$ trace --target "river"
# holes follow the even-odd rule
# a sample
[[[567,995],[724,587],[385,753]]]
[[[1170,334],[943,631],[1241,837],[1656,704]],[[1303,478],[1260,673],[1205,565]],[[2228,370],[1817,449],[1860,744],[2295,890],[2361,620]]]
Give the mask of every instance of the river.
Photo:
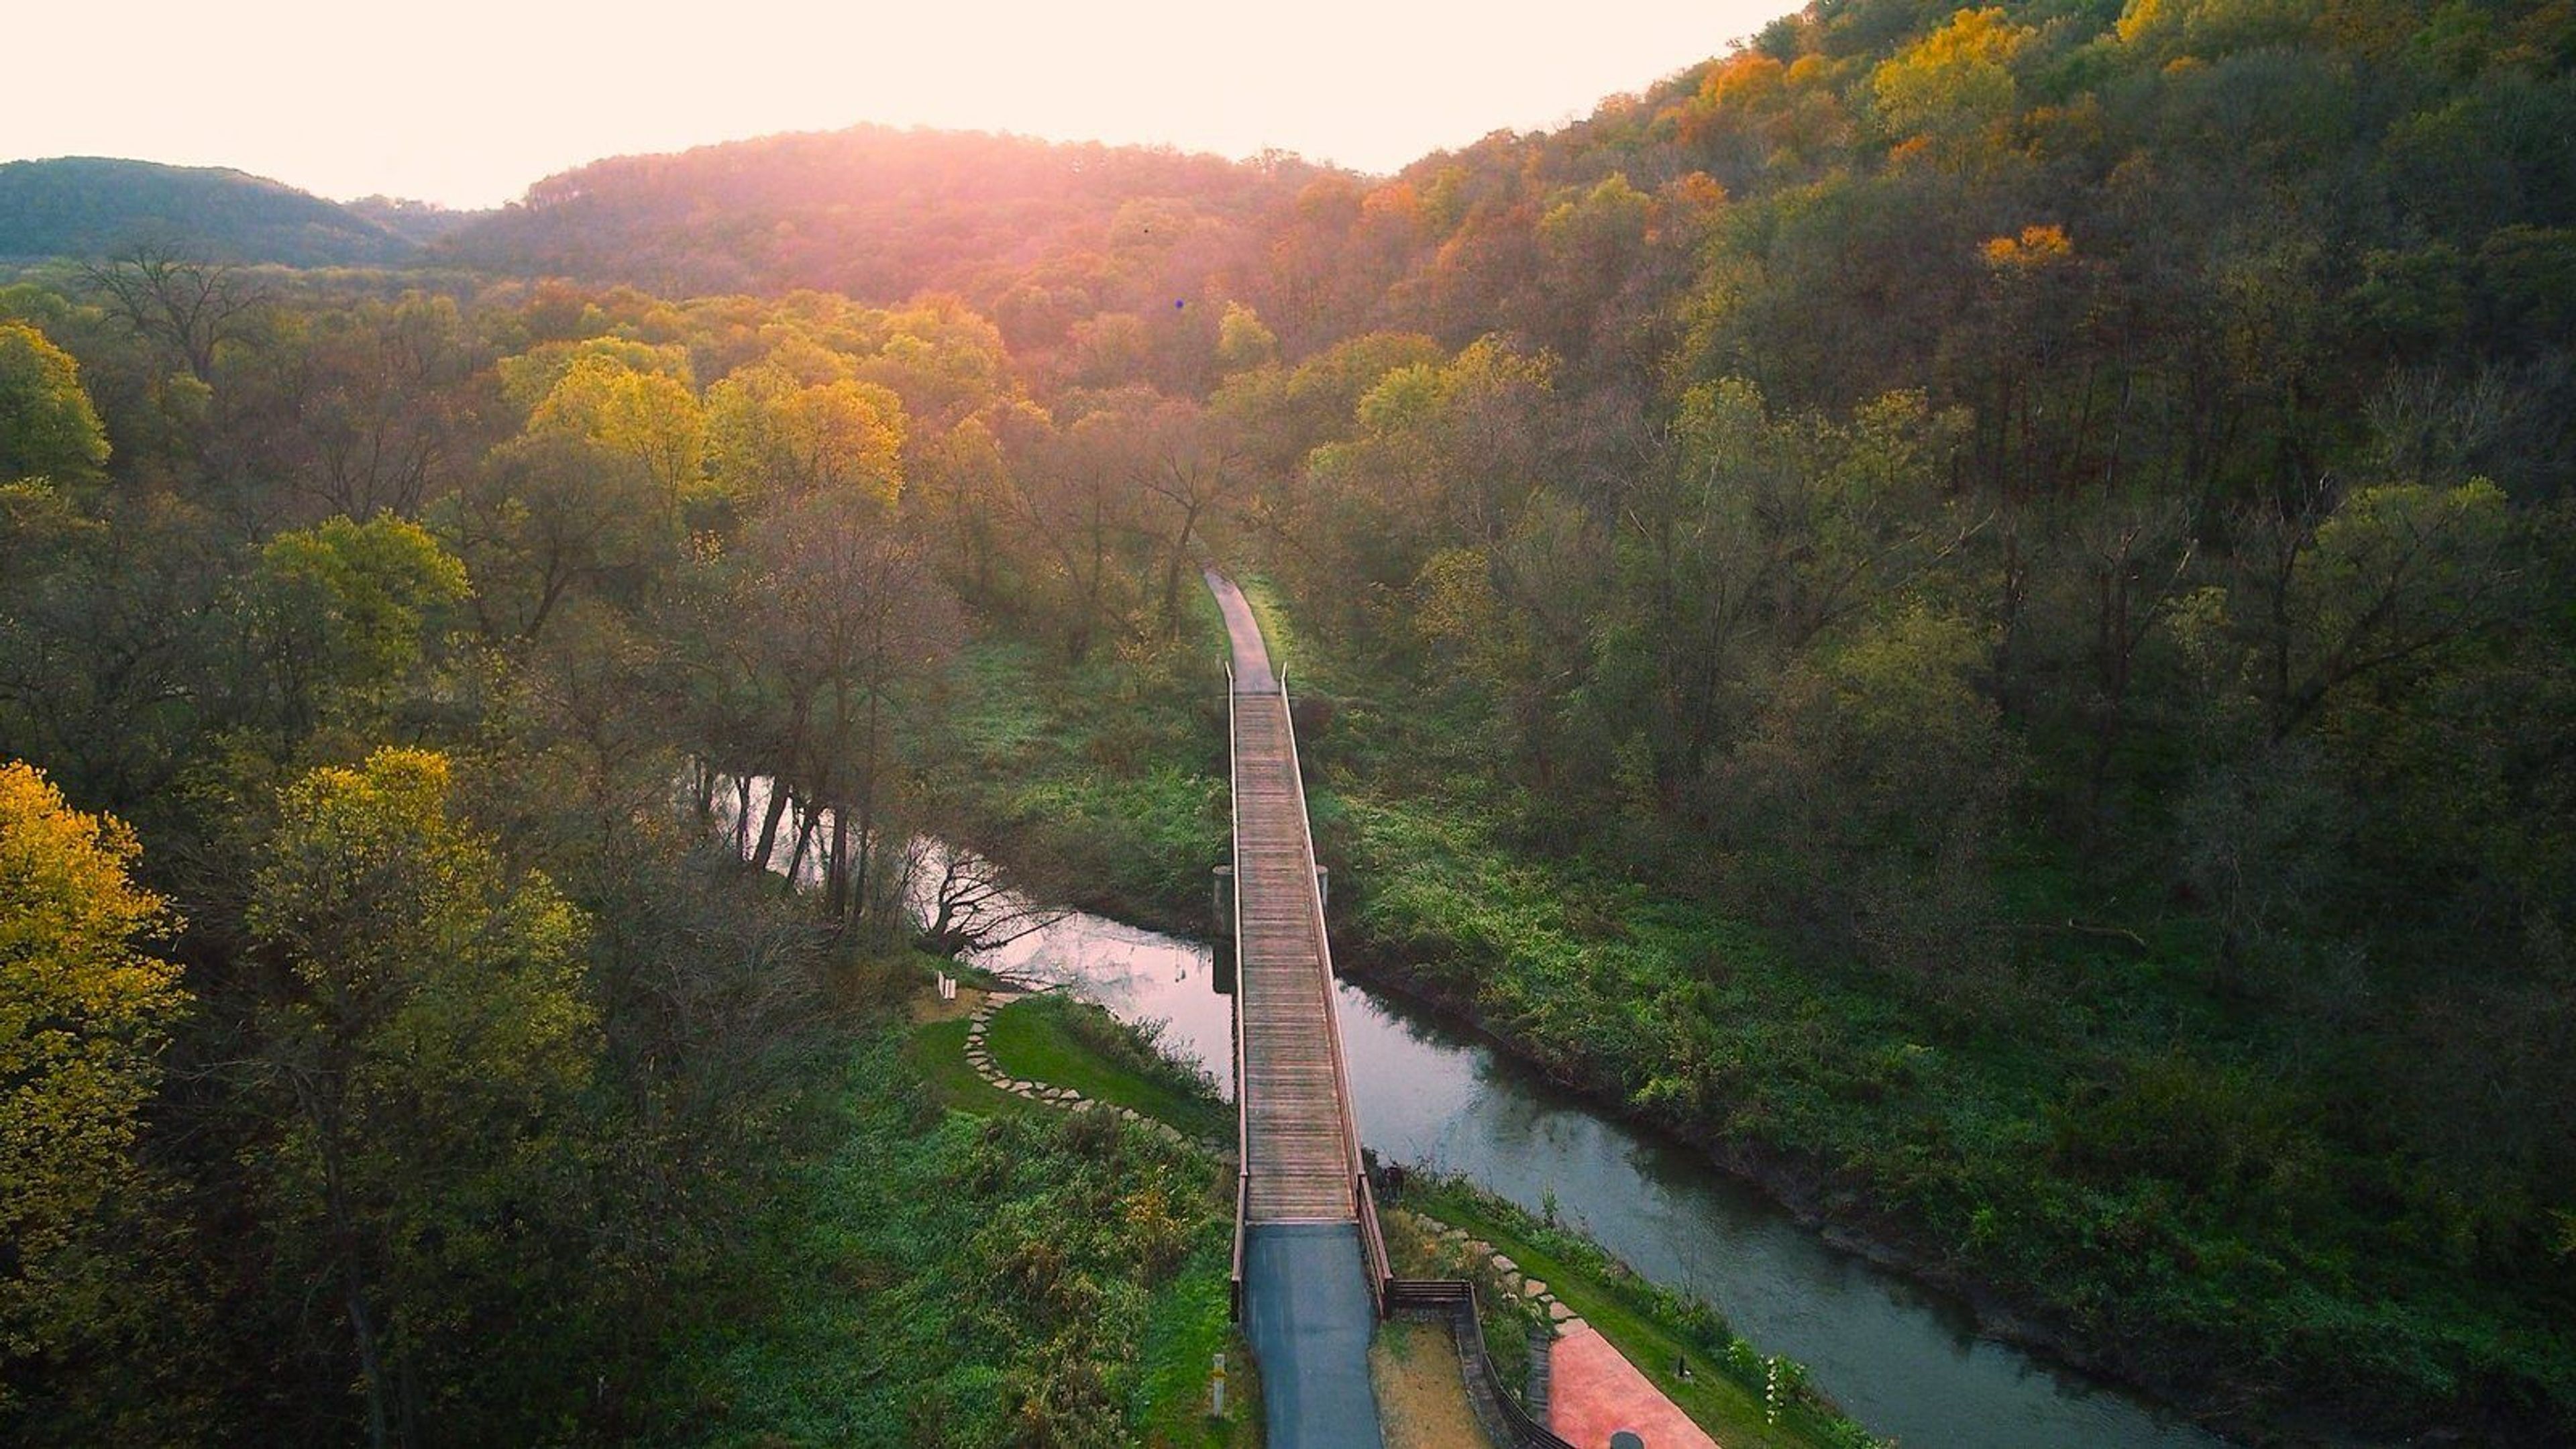
[[[1467,1033],[1401,1001],[1344,981],[1339,988],[1340,1020],[1362,1138],[1383,1159],[1458,1172],[1535,1212],[1552,1196],[1556,1212],[1654,1281],[1712,1302],[1756,1348],[1803,1361],[1817,1385],[1872,1431],[1914,1449],[2222,1449],[2226,1441],[2123,1393],[1979,1335],[1964,1306],[1831,1245],[1757,1190],[1694,1152],[1610,1117]],[[1229,1001],[1215,992],[1206,946],[1076,913],[975,959],[977,964],[1033,980],[1062,983],[1128,1021],[1164,1020],[1166,1045],[1197,1058],[1230,1094]]]
[[[1403,1000],[1340,981],[1337,1005],[1362,1139],[1383,1160],[1459,1173],[1534,1212],[1553,1210],[1653,1281],[1712,1303],[1761,1352],[1786,1354],[1808,1366],[1814,1382],[1870,1431],[1913,1449],[2226,1449],[2226,1441],[2121,1391],[1979,1334],[1965,1306],[1829,1243],[1761,1192],[1693,1151],[1612,1117],[1466,1032]],[[1130,1022],[1163,1021],[1166,1047],[1197,1059],[1231,1097],[1230,1000],[1215,991],[1207,946],[1075,911],[971,960],[1021,979],[1062,984]],[[783,871],[795,825],[791,817],[769,864]],[[753,818],[766,806],[766,781],[750,781]],[[729,820],[734,798],[721,791],[718,815]],[[945,859],[945,847],[927,841],[927,859]]]

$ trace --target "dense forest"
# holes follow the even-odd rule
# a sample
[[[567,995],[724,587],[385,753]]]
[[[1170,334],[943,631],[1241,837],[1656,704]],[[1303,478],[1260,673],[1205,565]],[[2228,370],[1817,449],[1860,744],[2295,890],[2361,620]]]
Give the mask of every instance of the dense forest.
[[[938,743],[963,622],[941,569],[1003,478],[990,419],[1037,458],[1080,451],[1013,383],[990,325],[950,304],[885,313],[824,296],[683,303],[502,282],[461,300],[388,278],[300,277],[145,256],[2,292],[0,683],[5,837],[9,1137],[30,1153],[0,1202],[11,1250],[1,1301],[10,1437],[59,1442],[620,1440],[719,1429],[737,1405],[673,1359],[817,1298],[781,1268],[906,1285],[907,1312],[871,1335],[878,1366],[837,1407],[845,1431],[889,1442],[1115,1443],[1139,1410],[1135,1360],[1180,1304],[1223,1303],[1222,1199],[1116,1124],[959,1126],[880,1029],[912,989],[914,831],[973,832]],[[881,1193],[886,1215],[801,1229],[830,1241],[786,1252],[763,1205],[797,1185],[781,1166],[822,1131],[843,1155],[831,1212]],[[826,883],[811,901],[764,886],[718,818],[768,843],[780,816],[723,815],[735,775],[774,776],[795,844]]]
[[[615,1440],[714,1409],[667,1369],[731,1302],[705,1291],[753,1242],[780,1148],[834,1123],[897,1180],[989,1205],[1048,1181],[1086,1216],[1169,1214],[1160,1185],[1085,1169],[1115,1143],[949,1123],[864,1036],[906,972],[920,833],[977,843],[1036,882],[1178,918],[1200,899],[1219,830],[1185,699],[1208,669],[1188,598],[1204,554],[1260,571],[1314,719],[1316,817],[1353,966],[1469,1017],[1549,1070],[1716,1152],[1922,1268],[2010,1307],[2024,1331],[2250,1434],[2576,1438],[2576,370],[2576,11],[2561,1],[2047,0],[1975,10],[1842,0],[1552,134],[1500,135],[1377,179],[1307,165],[867,130],[599,163],[433,238],[422,270],[252,269],[166,239],[64,250],[0,291],[1,1113],[28,1166],[0,1187],[0,1425],[31,1440]],[[1024,1203],[995,1219],[985,1288],[894,1288],[966,1357],[896,1440],[1092,1444],[1137,1433],[1130,1366],[1194,1239],[1138,1265],[1101,1240],[1054,1245]],[[1091,701],[1081,751],[975,749],[974,695],[1005,665]],[[812,863],[822,888],[792,900],[739,866],[745,850]],[[861,1107],[817,1114],[818,1062],[872,1082]],[[878,1241],[839,1265],[864,1291],[912,1249]],[[996,1283],[1040,1307],[1014,1321],[973,1299]]]

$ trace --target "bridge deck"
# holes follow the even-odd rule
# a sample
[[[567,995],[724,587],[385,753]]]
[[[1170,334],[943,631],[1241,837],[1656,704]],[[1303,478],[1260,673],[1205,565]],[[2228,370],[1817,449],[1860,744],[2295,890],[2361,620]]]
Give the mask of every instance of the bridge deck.
[[[1237,964],[1235,1039],[1242,1165],[1235,1261],[1236,1310],[1262,1374],[1267,1440],[1272,1449],[1383,1449],[1367,1350],[1388,1271],[1377,1215],[1359,1173],[1357,1138],[1342,1072],[1330,957],[1285,688],[1270,667],[1258,626],[1240,590],[1211,569],[1206,577],[1226,619],[1232,652]]]
[[[1236,881],[1241,937],[1238,995],[1243,1044],[1250,1178],[1248,1223],[1355,1221],[1358,1214],[1331,1021],[1331,989],[1313,896],[1314,862],[1298,791],[1285,696],[1275,693],[1237,693],[1235,704],[1238,859]]]

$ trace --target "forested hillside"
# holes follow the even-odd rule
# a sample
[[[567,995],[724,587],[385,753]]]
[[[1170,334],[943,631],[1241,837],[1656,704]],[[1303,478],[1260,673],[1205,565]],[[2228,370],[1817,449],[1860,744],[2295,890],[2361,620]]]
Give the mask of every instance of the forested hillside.
[[[2576,297],[2576,31],[2563,7],[2136,5],[2114,8],[1825,6],[1572,129],[1426,159],[1389,184],[1310,194],[1243,287],[1292,365],[1231,376],[1215,399],[1256,461],[1245,519],[1347,693],[1342,846],[1363,932],[1390,971],[1685,1133],[1782,1158],[1820,1205],[1903,1214],[1920,1258],[2017,1293],[2132,1374],[2211,1384],[2263,1416],[2334,1406],[2385,1431],[2451,1421],[2509,1440],[2565,1439],[2576,1420],[2576,1157],[2571,760],[2570,308]]]
[[[1997,1306],[2028,1334],[2252,1434],[2576,1440],[2576,437],[2576,10],[2560,3],[2236,0],[1948,7],[1823,3],[1572,127],[1424,158],[1400,175],[870,130],[598,163],[433,246],[439,272],[242,273],[211,243],[0,288],[0,761],[1,867],[17,1023],[1,1109],[37,1167],[0,1191],[0,1425],[41,1439],[618,1440],[681,1413],[671,1355],[761,1305],[713,1291],[812,1119],[824,1040],[877,1031],[899,990],[912,833],[983,842],[1059,888],[1194,910],[1214,837],[1185,603],[1203,549],[1268,574],[1281,645],[1318,710],[1310,770],[1347,958]],[[1009,1171],[867,1048],[858,1150],[1002,1215],[986,1272],[922,1271],[917,1240],[841,1243],[844,1285],[957,1315],[956,1403],[1006,1402],[959,1442],[1099,1442],[1140,1423],[1136,1338],[1177,1268],[1048,1256]],[[1078,748],[958,708],[1001,660],[1084,701]],[[793,903],[738,867],[741,846],[819,862],[823,890]],[[1066,1170],[1087,1211],[1155,1215],[1171,1201]],[[1021,1317],[954,1295],[1031,1294]],[[737,779],[782,782],[765,818]]]
[[[1321,169],[1287,156],[1249,165],[1165,150],[1048,143],[1017,137],[857,128],[841,132],[785,135],[664,155],[604,160],[536,183],[521,202],[459,231],[440,250],[445,259],[514,272],[628,283],[671,295],[729,291],[832,290],[881,305],[932,291],[960,294],[995,318],[1016,350],[1050,350],[1066,342],[1069,328],[1100,313],[1143,314],[1204,301],[1210,274],[1249,255],[1255,237]]]
[[[273,262],[293,266],[370,265],[399,261],[414,252],[414,239],[357,212],[268,179],[225,168],[177,167],[142,161],[71,157],[0,163],[0,258],[68,257],[98,259],[145,249],[179,248],[203,259],[233,263]]]
[[[485,216],[486,212],[458,210],[435,204],[373,194],[344,204],[348,211],[414,244],[425,245],[448,235]]]
[[[1310,194],[1243,287],[1292,364],[1229,377],[1213,406],[1242,424],[1254,534],[1346,691],[1340,843],[1362,933],[1390,975],[1471,1010],[1541,1059],[1704,1141],[1774,1159],[1815,1204],[1857,1220],[1895,1210],[1918,1259],[2009,1291],[2126,1373],[2204,1387],[2275,1424],[2327,1406],[2390,1433],[2445,1422],[2513,1442],[2576,1433],[2576,1083],[2567,1050],[2576,1004],[2569,469],[2576,262],[2576,31],[2563,7],[1825,5],[1570,130],[1426,159],[1389,184]]]

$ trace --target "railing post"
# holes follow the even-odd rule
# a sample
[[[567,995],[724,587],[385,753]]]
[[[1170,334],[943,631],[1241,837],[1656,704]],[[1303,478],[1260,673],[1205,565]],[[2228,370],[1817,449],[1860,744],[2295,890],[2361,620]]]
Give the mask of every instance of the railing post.
[[[1233,1320],[1240,1323],[1243,1313],[1245,1240],[1252,1166],[1248,1146],[1248,1088],[1242,1018],[1243,1006],[1242,983],[1238,974],[1229,1014],[1235,1096],[1237,1103],[1237,1156],[1238,1170],[1235,1222],[1231,1256],[1230,1311]],[[1232,894],[1234,960],[1239,974],[1243,958],[1242,948],[1240,790],[1236,679],[1229,656],[1226,662],[1230,808],[1230,875],[1237,884]]]

